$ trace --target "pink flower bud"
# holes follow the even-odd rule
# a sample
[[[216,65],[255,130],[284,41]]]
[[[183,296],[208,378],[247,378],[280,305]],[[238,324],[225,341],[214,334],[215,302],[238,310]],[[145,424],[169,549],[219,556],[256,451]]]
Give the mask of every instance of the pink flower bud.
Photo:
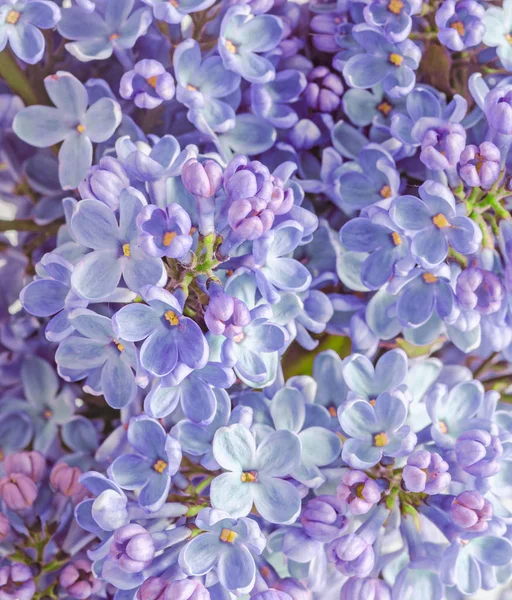
[[[28,476],[36,483],[40,482],[44,476],[46,467],[46,462],[44,457],[40,452],[34,451],[29,451],[25,452],[20,452],[13,454],[7,456],[5,460],[5,470],[8,475],[15,473],[21,473]]]
[[[60,492],[66,496],[71,497],[84,493],[84,488],[79,481],[82,472],[79,467],[73,467],[65,463],[58,463],[53,468],[50,475],[50,483],[54,490]]]
[[[21,511],[31,507],[38,495],[38,490],[36,485],[32,479],[25,474],[15,473],[0,479],[0,495],[11,510],[17,511]]]

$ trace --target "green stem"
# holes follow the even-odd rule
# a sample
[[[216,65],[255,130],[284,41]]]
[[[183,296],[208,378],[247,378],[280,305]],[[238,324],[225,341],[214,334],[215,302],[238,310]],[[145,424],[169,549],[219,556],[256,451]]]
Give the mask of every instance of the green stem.
[[[473,374],[473,379],[477,379],[486,372],[486,371],[493,363],[496,358],[499,354],[499,352],[495,352],[477,368]]]
[[[21,97],[26,106],[31,105],[38,104],[37,98],[24,71],[20,67],[14,56],[9,48],[5,48],[0,54],[0,75],[6,82],[11,89],[13,93]]]
[[[197,485],[195,489],[195,494],[200,495],[202,491],[208,487],[215,476],[213,475],[204,479],[201,483]]]

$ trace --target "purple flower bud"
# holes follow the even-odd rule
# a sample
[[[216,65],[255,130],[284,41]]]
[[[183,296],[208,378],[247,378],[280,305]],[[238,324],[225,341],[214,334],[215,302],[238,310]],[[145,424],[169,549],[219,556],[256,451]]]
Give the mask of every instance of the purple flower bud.
[[[78,481],[83,471],[78,467],[73,467],[65,463],[57,463],[53,468],[50,475],[50,482],[53,489],[69,497],[74,497],[78,496],[82,498],[86,492],[85,487]]]
[[[9,520],[3,513],[0,513],[0,543],[5,540],[8,536],[11,530],[11,528]]]
[[[262,591],[252,596],[252,600],[292,600],[291,596],[285,592],[281,591],[272,588],[267,590]]]
[[[349,470],[344,473],[340,482],[337,488],[337,498],[342,501],[345,510],[348,510],[351,514],[358,515],[366,514],[381,498],[381,490],[378,484],[361,471]]]
[[[333,496],[322,495],[312,499],[308,502],[304,509],[301,517],[301,521],[304,531],[313,539],[323,542],[329,542],[339,536],[346,524],[347,520],[341,513],[343,512],[343,502]]]
[[[502,445],[497,435],[493,435],[484,430],[474,429],[465,432],[459,436],[455,444],[455,452],[458,464],[466,472],[476,477],[490,477],[496,474],[500,470],[499,459],[503,452]]]
[[[220,289],[214,289],[211,295],[208,307],[205,313],[205,322],[209,330],[216,335],[223,335],[228,338],[237,338],[243,334],[243,330],[251,321],[250,313],[247,307],[243,301],[226,294]]]
[[[490,314],[499,310],[501,306],[505,291],[500,278],[492,272],[475,267],[471,267],[462,271],[459,275],[456,282],[456,293],[461,307],[466,310],[476,310],[482,314]]]
[[[31,570],[27,565],[14,563],[13,564],[4,566],[0,568],[0,597],[4,600],[31,600],[36,592],[36,587]]]
[[[486,499],[477,490],[469,490],[461,493],[453,500],[451,508],[451,517],[455,524],[468,531],[477,532],[482,532],[487,530],[488,526],[488,521],[493,517],[493,509],[491,503]]]
[[[486,95],[484,103],[484,111],[491,128],[505,135],[512,135],[512,85],[500,86],[494,88]]]
[[[31,507],[37,497],[38,493],[37,487],[33,480],[26,475],[18,473],[13,473],[12,475],[4,477],[0,480],[0,495],[11,510],[18,511],[22,511]]]
[[[119,198],[122,190],[130,185],[130,181],[121,163],[116,159],[109,156],[105,156],[100,160],[98,165],[92,166],[85,180],[78,187],[80,194],[83,199],[96,199],[102,201],[113,210],[119,209]]]
[[[44,476],[46,467],[46,462],[44,457],[40,452],[34,451],[29,451],[25,452],[20,452],[13,454],[7,456],[4,463],[6,474],[10,475],[14,473],[18,473],[26,475],[36,483],[40,482]]]
[[[421,147],[420,159],[427,168],[434,170],[446,170],[455,167],[459,161],[462,152],[466,143],[466,132],[463,126],[457,123],[446,122],[438,125],[437,119],[433,119],[436,123],[431,127],[426,130],[423,136]]]
[[[412,492],[424,492],[430,495],[439,493],[448,486],[451,480],[451,476],[448,472],[449,466],[438,453],[431,453],[425,450],[417,450],[408,457],[407,465],[404,467],[402,475],[406,489]]]
[[[153,540],[150,534],[141,526],[137,524],[129,524],[116,530],[110,549],[110,555],[117,563],[120,569],[128,573],[137,573],[142,571],[150,564],[154,557],[155,553],[155,548]]]
[[[206,160],[203,164],[195,159],[191,158],[183,164],[181,175],[183,183],[188,192],[195,196],[208,198],[214,195],[219,189],[222,183],[222,169],[216,161],[210,160]]]
[[[81,600],[85,600],[100,590],[102,586],[101,582],[94,577],[91,568],[91,563],[86,559],[79,559],[66,565],[59,576],[59,581],[60,585],[66,592],[67,596]]]
[[[145,109],[154,109],[165,101],[171,100],[174,96],[175,92],[175,85],[173,77],[168,73],[160,62],[152,59],[143,59],[134,65],[133,69],[126,72],[121,78],[119,91],[122,98],[129,100],[133,100],[137,107]]]
[[[164,600],[210,600],[210,594],[208,591],[200,581],[193,579],[182,579],[182,580],[171,582],[168,586],[165,592]]]
[[[150,577],[144,582],[138,591],[137,596],[137,600],[165,600],[166,596],[165,595],[166,590],[169,584],[167,581],[162,578],[158,577]]]
[[[329,68],[325,66],[319,66],[312,69],[308,76],[308,84],[304,93],[308,106],[314,110],[326,113],[334,112],[340,106],[340,97],[343,92],[343,84],[339,76],[331,72]]]
[[[328,561],[335,563],[336,567],[340,572],[348,577],[367,577],[373,569],[375,562],[375,557],[373,547],[362,537],[354,533],[340,537],[331,542],[327,549]]]
[[[343,586],[341,592],[340,600],[391,600],[391,591],[388,585],[384,580],[376,578],[365,578],[351,577]]]
[[[273,586],[281,592],[283,592],[289,596],[293,600],[311,600],[311,594],[301,582],[296,579],[289,577],[281,580],[277,583],[274,583]],[[279,600],[286,600],[280,597]]]
[[[333,13],[317,14],[312,18],[310,26],[313,33],[312,37],[315,48],[323,52],[333,53],[338,51],[339,47],[336,41],[336,33],[338,27],[343,21],[340,15]]]
[[[499,179],[500,173],[500,163],[501,157],[500,150],[491,142],[482,142],[480,146],[472,145],[468,145],[462,152],[460,158],[460,176],[465,183],[471,187],[481,187],[488,190]]]

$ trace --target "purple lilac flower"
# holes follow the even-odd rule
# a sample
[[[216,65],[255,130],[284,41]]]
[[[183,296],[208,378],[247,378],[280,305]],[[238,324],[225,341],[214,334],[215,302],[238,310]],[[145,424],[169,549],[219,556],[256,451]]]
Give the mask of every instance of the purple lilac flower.
[[[190,234],[192,226],[188,213],[176,202],[163,209],[153,205],[146,205],[138,215],[136,220],[139,231],[138,244],[148,256],[161,257],[166,256],[170,258],[183,259],[187,254],[192,246],[193,240]]]
[[[122,527],[115,532],[110,548],[110,555],[122,571],[129,573],[137,573],[148,567],[155,555],[155,548],[153,540],[150,534],[141,526],[134,523]]]
[[[354,577],[350,577],[347,582],[343,585],[341,592],[340,600],[391,600],[391,590],[388,584],[383,580],[379,578],[374,578],[368,577],[364,578]]]
[[[244,327],[248,325],[251,320],[250,312],[243,301],[224,293],[220,288],[212,286],[210,300],[205,315],[205,322],[209,330],[216,335],[222,335],[227,338],[236,338],[242,336]]]
[[[31,600],[36,591],[36,584],[29,566],[22,564],[13,563],[12,565],[7,565],[0,567],[0,589],[4,600]]]
[[[8,508],[14,511],[23,511],[31,507],[34,503],[37,497],[38,493],[37,487],[33,480],[28,476],[22,473],[13,473],[0,479],[0,496],[3,500]]]
[[[457,279],[456,286],[456,291],[457,297],[462,308],[466,310],[476,310],[482,314],[490,314],[500,310],[505,293],[503,285],[500,278],[492,272],[476,267],[471,267],[462,271]]]
[[[449,466],[438,453],[431,453],[426,450],[417,450],[410,455],[407,460],[407,464],[403,470],[403,479],[406,489],[412,492],[423,492],[430,495],[442,492],[449,484],[451,480],[451,476],[448,472]]]
[[[164,0],[143,0],[144,3],[152,7],[154,16],[156,20],[160,20],[172,24],[179,24],[186,15],[207,9],[214,4],[214,0],[192,0],[186,3],[175,3]]]
[[[461,177],[466,184],[471,187],[481,187],[484,189],[490,189],[495,182],[499,179],[501,155],[500,150],[491,142],[482,142],[479,146],[469,145],[462,151],[460,158],[460,163],[461,167],[459,171]]]
[[[481,429],[471,429],[459,436],[455,444],[455,452],[458,464],[464,471],[476,477],[490,477],[496,474],[500,470],[499,459],[503,452],[503,448],[499,437],[494,433],[490,433]]]
[[[461,493],[454,498],[451,507],[451,516],[453,521],[458,525],[467,531],[476,532],[483,532],[487,530],[489,526],[488,521],[492,518],[493,514],[492,504],[476,490],[468,490]]]
[[[336,35],[339,25],[343,22],[343,18],[339,14],[333,13],[326,13],[324,14],[315,14],[311,20],[310,26],[313,33],[312,35],[313,45],[319,50],[325,52],[333,53],[338,51],[339,47],[336,40]]]
[[[222,170],[220,166],[216,161],[210,160],[201,163],[195,159],[191,158],[183,166],[181,173],[182,181],[185,189],[195,197],[199,232],[204,236],[211,234],[215,231],[215,201],[214,196],[221,186],[222,182]]]
[[[328,67],[322,66],[317,66],[308,75],[308,84],[305,90],[305,97],[309,107],[314,110],[325,113],[330,113],[336,110],[340,104],[340,98],[343,92],[343,85],[339,76],[331,72]]]
[[[351,514],[356,515],[366,514],[380,501],[382,492],[375,480],[369,477],[362,471],[349,470],[344,473],[336,491],[337,497],[342,503],[342,504]]]
[[[343,505],[338,495],[338,499],[332,496],[322,495],[308,501],[301,515],[301,523],[305,532],[313,539],[323,542],[330,542],[335,538],[339,536],[347,521],[343,513]]]
[[[512,135],[512,85],[506,85],[502,86],[498,86],[485,95],[484,106],[484,111],[490,127],[500,133],[508,136]]]
[[[173,77],[166,71],[162,64],[155,60],[149,59],[144,59],[135,64],[132,70],[126,72],[121,79],[120,84],[120,94],[122,98],[129,100],[133,100],[136,106],[143,109],[153,109],[161,105],[162,102],[171,100],[174,96],[175,92],[175,86]]]
[[[411,14],[413,10],[413,6],[406,0],[374,0],[364,8],[364,16],[367,24],[382,28],[391,42],[402,42],[408,37],[411,30],[412,24]]]
[[[91,563],[88,559],[79,558],[70,563],[65,566],[59,576],[59,583],[69,596],[78,600],[82,600],[91,596],[99,592],[102,586],[102,582],[93,575],[91,568]]]
[[[46,469],[46,461],[44,457],[40,452],[34,451],[27,451],[8,455],[5,459],[4,466],[6,474],[9,476],[14,473],[23,474],[27,476],[36,483],[39,483],[44,477]]]
[[[60,492],[66,496],[74,498],[76,503],[77,500],[82,500],[85,495],[86,491],[79,481],[83,471],[78,467],[73,467],[63,462],[61,463],[57,463],[53,468],[50,475],[50,482],[52,487],[56,492]]]
[[[85,179],[78,187],[80,194],[83,199],[91,198],[99,200],[103,202],[113,210],[117,210],[119,207],[121,192],[130,185],[130,181],[121,163],[113,157],[109,156],[105,156],[100,159],[98,164],[91,167]]]
[[[485,11],[484,7],[475,0],[464,0],[460,1],[452,0],[445,0],[437,10],[435,20],[439,29],[438,36],[439,41],[453,51],[461,51],[467,48],[475,46],[481,43],[486,28],[483,22]]]

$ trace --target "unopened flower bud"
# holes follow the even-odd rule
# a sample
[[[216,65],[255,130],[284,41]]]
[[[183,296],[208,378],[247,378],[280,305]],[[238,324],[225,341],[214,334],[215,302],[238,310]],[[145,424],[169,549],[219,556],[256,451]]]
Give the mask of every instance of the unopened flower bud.
[[[21,473],[28,476],[36,483],[42,480],[45,472],[46,464],[45,458],[40,452],[34,451],[28,451],[26,452],[20,452],[13,454],[7,456],[4,463],[6,474],[10,475],[14,473]]]
[[[21,511],[31,507],[37,497],[38,493],[37,487],[33,480],[25,474],[15,473],[0,479],[0,495],[8,507],[12,510],[17,511]]]

